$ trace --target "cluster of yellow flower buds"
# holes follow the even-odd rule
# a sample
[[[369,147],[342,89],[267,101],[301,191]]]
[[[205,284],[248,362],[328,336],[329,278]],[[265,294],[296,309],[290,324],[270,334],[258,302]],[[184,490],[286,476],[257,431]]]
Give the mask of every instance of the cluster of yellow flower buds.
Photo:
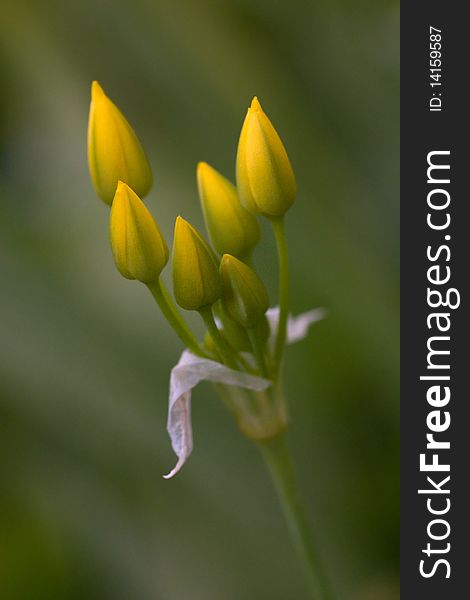
[[[263,283],[251,266],[252,251],[260,239],[260,229],[256,216],[263,215],[274,221],[280,219],[293,203],[295,195],[295,178],[283,144],[257,99],[253,99],[242,128],[238,148],[236,170],[236,186],[207,163],[200,162],[197,167],[197,185],[206,227],[213,249],[195,228],[181,217],[176,218],[172,256],[173,291],[177,304],[184,309],[199,311],[207,325],[210,342],[201,347],[192,334],[163,286],[160,276],[169,259],[168,247],[155,220],[141,199],[149,192],[152,184],[152,174],[149,162],[141,144],[130,124],[97,82],[93,82],[88,131],[88,155],[91,178],[98,197],[111,206],[110,225],[111,248],[117,268],[124,277],[141,281],[147,285],[159,303],[165,315],[183,340],[197,353],[220,360],[230,367],[239,369],[250,368],[239,352],[241,346],[245,351],[251,340],[253,353],[258,360],[259,372],[268,373],[269,355],[266,346],[268,297]],[[223,326],[216,326],[213,309]]]
[[[236,186],[204,161],[197,165],[197,187],[210,245],[194,227],[180,216],[176,217],[172,254],[172,276],[174,297],[180,308],[199,312],[207,328],[204,340],[200,343],[187,324],[162,281],[161,274],[169,260],[168,247],[158,225],[142,200],[149,193],[152,183],[151,167],[142,146],[130,124],[98,84],[93,82],[88,134],[89,169],[94,187],[99,197],[110,206],[110,235],[112,252],[117,269],[125,278],[138,280],[148,287],[169,323],[186,346],[197,357],[184,353],[171,375],[168,429],[179,462],[167,477],[174,476],[192,451],[192,431],[189,417],[191,388],[199,381],[206,379],[214,383],[219,394],[235,418],[241,431],[258,444],[269,466],[283,502],[294,537],[308,565],[316,564],[306,537],[295,491],[293,473],[283,434],[287,424],[287,409],[280,375],[280,364],[286,339],[289,297],[287,249],[283,217],[294,201],[296,190],[295,178],[285,149],[276,131],[255,96],[248,110],[240,135],[236,163]],[[273,332],[267,317],[269,303],[266,288],[253,268],[252,254],[261,237],[257,216],[267,217],[273,229],[279,261],[279,311],[270,313],[271,322],[278,320]],[[319,586],[314,573],[310,578],[316,596]]]

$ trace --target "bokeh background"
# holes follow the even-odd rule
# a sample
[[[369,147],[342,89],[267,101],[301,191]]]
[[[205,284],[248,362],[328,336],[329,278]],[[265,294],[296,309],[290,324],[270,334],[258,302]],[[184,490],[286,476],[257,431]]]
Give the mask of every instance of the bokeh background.
[[[165,430],[168,377],[181,349],[143,285],[122,279],[114,268],[108,241],[108,208],[93,195],[86,164],[86,133],[90,82],[97,78],[133,124],[149,154],[156,182],[147,201],[169,241],[177,213],[202,228],[194,177],[196,161],[205,159],[233,179],[237,139],[247,106],[256,93],[286,143],[298,180],[298,201],[288,215],[294,313],[321,305],[329,309],[328,319],[314,327],[308,339],[289,349],[286,374],[291,404],[291,441],[310,516],[339,600],[389,600],[397,598],[398,542],[398,4],[397,0],[223,0],[8,0],[2,2],[0,30],[0,598],[7,600],[301,600],[308,596],[264,467],[254,447],[242,437],[209,386],[197,389],[193,402],[195,452],[181,474],[169,483],[160,477],[175,463]],[[268,228],[255,259],[271,291],[275,291],[274,245]]]

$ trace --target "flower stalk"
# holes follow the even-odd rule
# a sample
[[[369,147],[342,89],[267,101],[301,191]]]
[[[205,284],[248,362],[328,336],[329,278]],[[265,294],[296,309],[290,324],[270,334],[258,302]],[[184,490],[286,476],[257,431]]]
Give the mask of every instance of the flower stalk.
[[[291,538],[297,554],[303,565],[310,591],[312,600],[332,600],[326,577],[323,571],[312,537],[305,509],[299,492],[293,463],[289,448],[285,431],[278,435],[270,439],[257,442],[258,447],[267,466],[281,505]]]
[[[265,350],[264,345],[258,331],[254,328],[247,329],[248,334],[252,347],[254,356],[260,370],[261,375],[269,380],[270,375],[265,356]]]
[[[192,353],[203,358],[209,358],[207,354],[203,351],[194,335],[174,304],[168,291],[160,277],[154,282],[147,285],[163,314],[172,328],[183,343]]]
[[[213,340],[215,346],[222,358],[224,363],[229,367],[238,371],[237,357],[227,343],[217,327],[214,318],[211,305],[207,305],[200,308],[199,312]]]
[[[274,351],[274,375],[278,376],[281,361],[283,354],[286,340],[287,326],[290,299],[289,278],[288,250],[286,240],[284,217],[270,219],[275,238],[277,250],[279,267],[279,303],[280,309],[278,327]]]

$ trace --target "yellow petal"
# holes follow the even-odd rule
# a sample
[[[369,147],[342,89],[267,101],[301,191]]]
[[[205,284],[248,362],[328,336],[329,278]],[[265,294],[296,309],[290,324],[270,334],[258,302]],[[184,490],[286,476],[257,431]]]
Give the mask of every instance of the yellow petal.
[[[211,241],[218,254],[228,253],[241,258],[249,256],[260,238],[260,229],[256,218],[247,211],[240,203],[235,186],[212,167],[204,162],[198,163],[197,172],[198,190],[207,230]]]
[[[177,217],[175,225],[172,266],[173,266],[173,289],[176,300],[181,307],[190,310],[198,310],[206,306],[211,305],[219,299],[221,292],[221,285],[219,272],[211,250],[197,231],[186,221],[181,217]]]
[[[112,251],[117,268],[124,277],[138,280],[144,283],[151,283],[157,280],[161,272],[168,261],[168,248],[157,224],[149,211],[134,191],[126,184],[119,181],[112,205],[110,216],[110,235]]]
[[[118,181],[126,182],[141,198],[148,194],[152,184],[152,174],[148,160],[140,142],[128,121],[114,103],[108,98],[98,82],[94,81],[92,87],[88,131],[88,159],[91,178],[97,194],[105,203],[112,204]]]
[[[237,157],[237,187],[241,202],[245,208],[254,214],[261,214],[268,217],[281,217],[294,202],[296,191],[295,177],[286,151],[277,133],[269,119],[264,112],[256,96],[252,102],[245,119],[240,136]]]

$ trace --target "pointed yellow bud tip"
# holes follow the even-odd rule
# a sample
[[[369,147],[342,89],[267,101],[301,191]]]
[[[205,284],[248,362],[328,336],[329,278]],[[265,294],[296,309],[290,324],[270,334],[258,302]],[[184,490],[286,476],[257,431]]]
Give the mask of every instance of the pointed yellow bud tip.
[[[219,272],[211,250],[200,234],[186,221],[182,217],[178,216],[175,224],[172,265],[173,269],[173,288],[176,301],[183,308],[187,310],[198,310],[206,306],[211,305],[219,299],[221,294],[221,284]]]
[[[206,172],[209,167],[209,166],[206,162],[200,161],[197,165],[197,173],[198,177],[204,173],[205,172]]]
[[[254,247],[259,241],[261,233],[256,218],[247,211],[241,204],[235,186],[212,167],[204,162],[200,162],[197,167],[197,181],[200,200],[206,228],[213,246],[219,254],[228,253],[242,258],[250,255]]]
[[[250,108],[251,109],[257,111],[262,111],[262,108],[257,96],[254,96],[251,103]]]
[[[265,287],[263,283],[254,270],[236,258],[225,253],[221,261],[220,270],[222,281],[222,300],[224,308],[228,315],[236,322],[246,328],[251,328],[257,325],[263,317],[269,305],[269,301]]]
[[[121,274],[128,279],[135,279],[145,283],[155,282],[168,261],[169,254],[168,249],[157,224],[144,204],[133,190],[126,183],[119,181],[117,187],[110,214],[110,235],[112,251],[116,266]]]
[[[282,217],[294,202],[296,191],[295,177],[286,151],[278,134],[255,96],[248,111],[241,131],[238,148],[236,170],[237,187],[241,202],[246,209],[254,214],[259,214],[269,217]]]
[[[98,81],[94,80],[92,83],[91,92],[91,97],[92,101],[96,101],[103,96],[105,96],[104,90],[101,86]]]
[[[141,144],[131,126],[119,109],[108,97],[98,82],[93,80],[91,88],[91,99],[88,129],[88,159],[91,178],[97,195],[108,205],[112,203],[119,179],[128,184],[140,197],[144,197],[150,190],[152,183],[152,175],[149,163]]]

